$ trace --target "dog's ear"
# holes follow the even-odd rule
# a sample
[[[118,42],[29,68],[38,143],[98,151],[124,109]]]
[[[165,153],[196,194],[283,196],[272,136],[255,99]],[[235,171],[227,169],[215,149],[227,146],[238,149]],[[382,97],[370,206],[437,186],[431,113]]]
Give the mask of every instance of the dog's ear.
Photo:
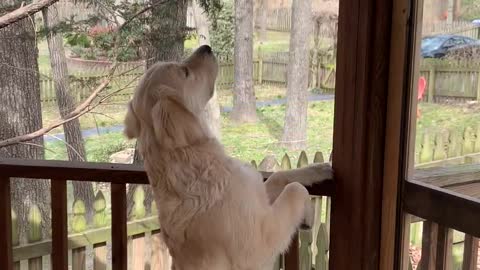
[[[152,109],[151,114],[155,136],[158,142],[164,147],[168,148],[183,147],[194,143],[204,138],[207,136],[200,123],[197,117],[184,106],[182,100],[178,96],[173,89],[167,87],[163,87],[155,93],[156,103]]]
[[[124,127],[125,125],[124,132],[125,136],[129,139],[137,138],[139,136],[140,132],[140,125],[139,120],[135,114],[133,110],[131,102],[128,103],[128,108],[126,116],[124,122]]]

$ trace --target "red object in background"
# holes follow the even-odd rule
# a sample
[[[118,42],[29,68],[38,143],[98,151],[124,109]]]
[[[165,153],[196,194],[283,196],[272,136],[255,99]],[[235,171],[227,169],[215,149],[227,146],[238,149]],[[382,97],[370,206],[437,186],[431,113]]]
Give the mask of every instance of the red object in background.
[[[427,82],[426,81],[425,77],[421,76],[419,79],[418,86],[418,101],[420,101],[422,99],[425,92]],[[421,115],[419,108],[417,106],[417,117],[418,119]]]

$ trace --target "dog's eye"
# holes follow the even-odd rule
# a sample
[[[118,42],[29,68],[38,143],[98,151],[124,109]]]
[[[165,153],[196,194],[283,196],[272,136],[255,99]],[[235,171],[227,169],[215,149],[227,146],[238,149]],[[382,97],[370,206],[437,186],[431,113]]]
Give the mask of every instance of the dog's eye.
[[[187,77],[189,76],[189,69],[187,67],[183,67],[183,70],[186,78]]]

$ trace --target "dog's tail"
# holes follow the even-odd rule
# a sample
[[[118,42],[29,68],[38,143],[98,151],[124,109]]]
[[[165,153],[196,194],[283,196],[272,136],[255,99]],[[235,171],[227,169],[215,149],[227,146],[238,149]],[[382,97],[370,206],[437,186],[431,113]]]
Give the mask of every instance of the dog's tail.
[[[190,111],[185,107],[182,100],[174,90],[166,86],[163,86],[155,91],[154,96],[156,103],[153,107],[151,113],[154,132],[157,142],[159,142],[162,147],[169,148],[176,148],[191,145],[199,142],[204,139],[208,138],[207,133],[202,126],[199,119]]]

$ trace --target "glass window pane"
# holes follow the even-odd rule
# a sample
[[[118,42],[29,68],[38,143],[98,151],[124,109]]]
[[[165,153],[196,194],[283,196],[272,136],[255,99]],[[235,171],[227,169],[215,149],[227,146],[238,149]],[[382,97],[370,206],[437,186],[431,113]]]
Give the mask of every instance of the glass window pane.
[[[423,5],[423,20],[418,23],[422,30],[421,45],[417,54],[419,64],[413,75],[414,98],[413,103],[417,104],[414,123],[416,132],[412,137],[415,146],[414,157],[414,178],[421,174],[421,181],[427,181],[431,184],[480,199],[480,181],[469,179],[468,183],[462,183],[463,179],[456,179],[455,184],[438,179],[424,178],[429,174],[438,176],[443,173],[448,178],[469,168],[471,172],[480,171],[480,71],[479,67],[480,61],[480,26],[472,22],[474,13],[459,11],[457,5],[462,5],[461,10],[479,10],[474,2],[456,1],[442,1],[424,0]],[[441,170],[424,171],[428,168],[444,168]]]

